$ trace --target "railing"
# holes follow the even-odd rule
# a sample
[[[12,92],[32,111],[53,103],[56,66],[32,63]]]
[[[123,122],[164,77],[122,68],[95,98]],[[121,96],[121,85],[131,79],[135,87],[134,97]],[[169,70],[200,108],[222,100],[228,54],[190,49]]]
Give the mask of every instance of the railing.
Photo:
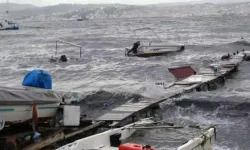
[[[61,40],[57,40],[56,43],[56,49],[55,56],[57,56],[58,43],[62,43],[66,44],[80,48],[80,57],[81,59],[82,51],[82,46],[78,45],[65,41]]]
[[[152,28],[138,28],[140,29],[135,29],[134,32],[136,36],[136,31],[139,31],[148,30],[152,31],[157,38],[162,44],[163,42],[160,38]],[[149,46],[150,46],[153,41],[150,41]]]

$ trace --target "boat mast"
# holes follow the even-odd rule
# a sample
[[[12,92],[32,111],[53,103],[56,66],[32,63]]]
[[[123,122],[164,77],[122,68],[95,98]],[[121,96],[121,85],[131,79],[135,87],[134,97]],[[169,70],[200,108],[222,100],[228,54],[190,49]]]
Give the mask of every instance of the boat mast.
[[[7,0],[6,9],[6,13],[9,14],[9,0]]]

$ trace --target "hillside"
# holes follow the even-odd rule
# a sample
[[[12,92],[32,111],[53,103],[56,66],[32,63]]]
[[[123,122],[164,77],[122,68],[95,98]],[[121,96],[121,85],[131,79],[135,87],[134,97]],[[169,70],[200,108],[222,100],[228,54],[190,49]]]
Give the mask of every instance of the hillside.
[[[69,4],[61,4],[53,6],[42,7],[38,7],[22,10],[16,11],[12,11],[11,14],[14,17],[26,19],[34,19],[38,20],[49,19],[69,19],[71,20],[76,17],[80,16],[84,18],[91,19],[121,18],[127,18],[150,17],[178,17],[201,16],[205,16],[236,15],[250,15],[249,7],[250,3],[248,2],[244,3],[230,4],[224,4],[221,2],[224,0],[218,0],[223,4],[204,3],[193,3],[188,5],[184,5],[184,3],[180,3],[180,5],[167,4],[141,5],[135,5],[113,4],[101,4],[95,5],[93,4],[89,5],[73,4],[75,5]],[[236,0],[230,0],[232,3]],[[213,1],[219,1],[215,0]]]
[[[19,11],[27,9],[36,8],[36,6],[28,4],[22,4],[10,3],[9,6],[9,11]],[[0,12],[5,12],[6,10],[6,5],[7,7],[6,3],[0,3]]]
[[[51,15],[55,13],[67,13],[67,12],[83,8],[84,5],[78,4],[73,4],[75,5],[69,4],[60,4],[58,5],[42,7],[39,7],[28,9],[17,11],[12,12],[12,15],[15,16],[30,16],[47,15]]]
[[[203,0],[203,2],[210,3],[220,4],[231,3],[239,3],[250,2],[250,0]]]

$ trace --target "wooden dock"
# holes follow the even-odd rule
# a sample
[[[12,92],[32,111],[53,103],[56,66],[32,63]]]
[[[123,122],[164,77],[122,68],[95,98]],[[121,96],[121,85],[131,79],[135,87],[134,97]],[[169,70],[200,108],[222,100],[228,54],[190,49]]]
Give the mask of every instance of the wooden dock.
[[[150,99],[145,99],[141,101],[137,102],[128,102],[118,107],[103,115],[96,119],[98,121],[113,121],[120,122],[125,120],[129,118],[132,118],[149,109],[168,99],[181,96],[181,95],[195,91],[197,91],[212,90],[214,85],[220,83],[224,83],[226,77],[236,71],[237,71],[238,67],[241,62],[243,62],[244,56],[244,55],[240,53],[229,60],[221,61],[219,61],[210,65],[211,66],[220,66],[220,67],[219,71],[215,74],[215,72],[211,69],[213,68],[201,68],[198,73],[197,73],[186,78],[182,80],[174,82],[171,86],[167,87],[166,89],[168,92],[165,99],[158,100]]]
[[[34,131],[29,131],[26,135],[15,133],[15,136],[11,133],[11,136],[7,135],[3,137],[3,141],[2,145],[0,140],[0,146],[4,145],[5,146],[11,145],[20,149],[32,150],[35,149],[41,149],[45,147],[48,147],[59,141],[73,137],[77,135],[94,131],[98,128],[104,126],[109,126],[111,122],[113,124],[110,126],[119,126],[124,123],[128,121],[132,122],[137,120],[141,117],[149,117],[148,112],[149,111],[160,103],[169,99],[181,96],[181,95],[195,91],[202,91],[213,90],[214,85],[220,83],[224,83],[226,77],[230,75],[237,70],[240,63],[243,62],[244,54],[240,54],[235,56],[231,59],[226,61],[219,61],[209,66],[219,66],[221,67],[216,74],[211,68],[201,68],[196,74],[190,75],[184,79],[175,82],[166,88],[167,92],[164,99],[145,99],[135,102],[131,101],[124,103],[120,106],[113,109],[104,114],[99,117],[94,119],[95,122],[90,121],[92,122],[87,125],[85,121],[89,121],[87,119],[83,121],[84,123],[78,127],[72,129],[69,127],[61,127],[53,129],[47,128],[41,128],[36,131],[42,134],[38,143],[31,140],[27,140],[27,139],[23,137],[31,137]],[[12,129],[10,126],[10,132]],[[13,140],[12,137],[16,137]],[[16,139],[19,139],[18,143]],[[19,141],[20,139],[23,141]],[[12,140],[5,140],[10,139]]]

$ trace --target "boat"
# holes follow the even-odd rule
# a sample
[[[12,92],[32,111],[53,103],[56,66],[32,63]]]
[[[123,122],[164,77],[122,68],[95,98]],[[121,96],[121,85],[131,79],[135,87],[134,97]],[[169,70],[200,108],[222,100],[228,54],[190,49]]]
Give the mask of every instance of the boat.
[[[75,16],[77,21],[82,21],[87,20],[89,19],[85,16],[83,17],[79,16]]]
[[[52,91],[32,88],[16,88],[4,87],[0,87],[0,116],[4,121],[6,125],[11,124],[24,123],[29,121],[32,119],[33,109],[33,105],[37,105],[37,109],[38,119],[41,120],[52,118],[56,115],[57,109],[59,106],[61,102],[60,96],[56,93]]]
[[[19,30],[19,24],[14,22],[10,20],[3,20],[5,21],[1,21],[0,24],[0,30]],[[9,7],[9,1],[7,0],[7,8],[6,13],[8,17],[9,14],[9,9],[8,11]]]
[[[19,24],[9,21],[5,20],[5,21],[0,23],[0,30],[19,30]]]
[[[76,21],[81,21],[85,20],[81,17],[76,19],[78,20]]]
[[[153,43],[153,41],[151,41],[147,44],[141,44],[140,40],[134,43],[132,48],[125,48],[125,56],[134,57],[132,56],[141,57],[145,57],[160,56],[167,55],[172,53],[181,52],[185,50],[185,46],[183,45],[171,45],[164,43],[154,31],[153,29],[149,28],[140,28],[142,29],[138,29],[134,30],[135,34],[137,30],[148,30],[152,31],[159,41],[161,43]]]
[[[146,118],[139,121],[125,126],[120,128],[113,128],[101,133],[97,134],[78,140],[74,142],[58,148],[57,150],[94,150],[154,150],[153,146],[148,145],[144,145],[136,144],[131,142],[123,143],[123,142],[128,140],[133,134],[139,130],[145,130],[145,131],[157,129],[162,130],[167,133],[170,130],[179,130],[183,127],[178,126],[174,126],[168,125],[166,126],[162,125],[160,126],[156,124],[160,123],[152,118]],[[211,127],[200,129],[196,128],[201,132],[196,136],[188,136],[193,137],[181,145],[177,146],[177,150],[212,150],[212,148],[215,138],[216,131],[215,127]],[[173,141],[180,144],[182,142]],[[184,136],[180,138],[184,138]]]
[[[18,88],[6,87],[0,87],[0,119],[2,124],[9,125],[15,124],[26,123],[31,121],[34,114],[39,121],[43,121],[55,117],[60,104],[62,103],[62,99],[60,94],[51,90],[50,87],[49,78],[50,78],[46,72],[41,70],[35,70],[28,73],[25,77],[23,83],[23,87]],[[36,112],[36,114],[33,113]]]
[[[80,59],[81,59],[82,55],[82,48],[83,50],[82,46],[76,44],[61,40],[56,40],[56,42],[55,55],[52,55],[49,60],[52,63],[59,63],[66,62],[70,60],[73,61],[71,60],[76,60],[76,61]],[[79,48],[79,56],[76,57],[71,55],[72,56],[67,56],[64,54],[59,56],[57,55],[58,53],[59,47],[59,43],[68,45],[70,46]]]

